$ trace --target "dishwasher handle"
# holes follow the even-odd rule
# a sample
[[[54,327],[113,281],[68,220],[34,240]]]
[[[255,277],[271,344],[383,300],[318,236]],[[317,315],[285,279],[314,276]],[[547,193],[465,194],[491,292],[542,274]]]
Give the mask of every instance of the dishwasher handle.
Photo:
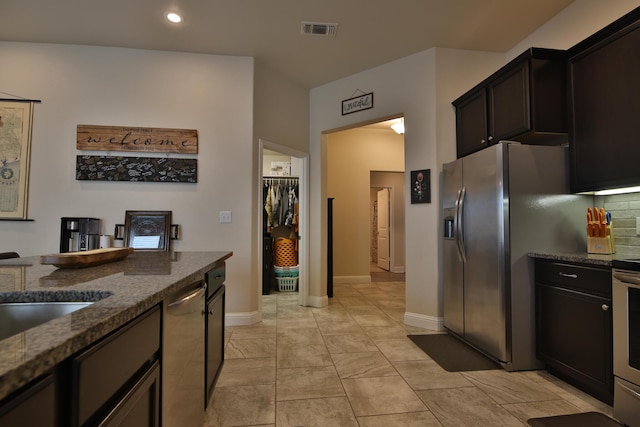
[[[172,314],[185,314],[197,310],[201,310],[200,306],[194,308],[194,310],[189,309],[190,304],[198,301],[199,300],[203,299],[206,292],[207,286],[206,282],[202,282],[202,285],[189,294],[185,295],[178,299],[169,303],[166,309]]]

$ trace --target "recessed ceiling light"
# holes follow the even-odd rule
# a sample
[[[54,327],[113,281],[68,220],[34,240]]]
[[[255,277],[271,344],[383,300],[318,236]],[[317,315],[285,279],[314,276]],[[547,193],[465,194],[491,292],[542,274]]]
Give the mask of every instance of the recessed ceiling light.
[[[178,23],[182,22],[182,16],[179,14],[175,12],[167,12],[165,15],[166,19],[171,22],[174,23]]]

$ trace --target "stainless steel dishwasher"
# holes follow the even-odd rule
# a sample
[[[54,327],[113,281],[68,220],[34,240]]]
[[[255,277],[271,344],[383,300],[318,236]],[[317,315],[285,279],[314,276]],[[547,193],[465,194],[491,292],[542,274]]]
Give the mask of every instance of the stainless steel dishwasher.
[[[162,379],[161,393],[162,407],[162,427],[180,426],[178,427],[203,425],[205,412],[204,392],[205,388],[205,369],[204,354],[205,334],[204,319],[205,297],[207,286],[204,281],[200,280],[182,289],[164,301],[163,308]]]

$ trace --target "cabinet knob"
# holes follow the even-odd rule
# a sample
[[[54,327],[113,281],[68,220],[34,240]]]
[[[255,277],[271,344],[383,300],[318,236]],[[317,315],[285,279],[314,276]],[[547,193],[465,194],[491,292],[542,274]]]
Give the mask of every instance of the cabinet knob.
[[[481,144],[485,144],[486,142],[485,138],[484,140],[483,138],[480,142]]]
[[[490,141],[492,141],[494,138],[491,136],[489,136],[488,139]]]
[[[609,309],[609,305],[605,304],[602,304],[602,310],[604,311],[608,311]]]

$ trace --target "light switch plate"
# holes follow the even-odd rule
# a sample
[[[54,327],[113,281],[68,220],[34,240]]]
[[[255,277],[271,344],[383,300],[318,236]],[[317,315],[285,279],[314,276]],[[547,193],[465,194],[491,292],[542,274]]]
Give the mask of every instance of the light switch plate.
[[[232,212],[230,211],[220,211],[219,214],[219,222],[222,223],[231,223],[232,221]]]
[[[640,236],[640,217],[636,217],[636,235],[639,236]]]

